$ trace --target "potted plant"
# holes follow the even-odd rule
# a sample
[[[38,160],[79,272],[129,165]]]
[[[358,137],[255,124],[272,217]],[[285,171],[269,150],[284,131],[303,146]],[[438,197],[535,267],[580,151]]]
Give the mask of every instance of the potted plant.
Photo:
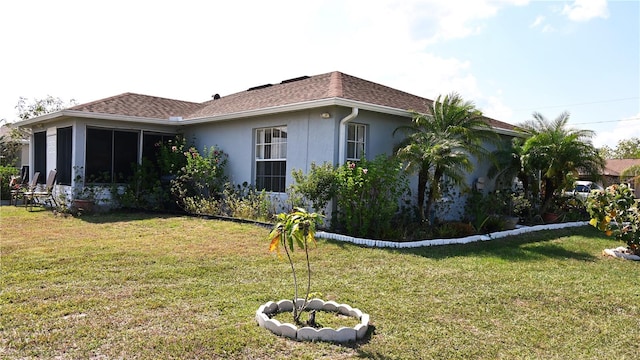
[[[77,212],[89,212],[93,211],[93,207],[95,204],[96,199],[97,187],[86,183],[84,179],[84,172],[82,167],[74,167],[75,176],[74,179],[73,191],[72,206],[73,210]]]
[[[309,258],[309,247],[311,243],[316,244],[315,236],[316,228],[320,223],[322,216],[315,213],[310,213],[302,208],[294,208],[291,212],[278,214],[276,218],[278,222],[274,226],[268,237],[270,241],[269,250],[279,252],[280,248],[284,248],[293,276],[294,289],[293,300],[270,301],[260,307],[256,313],[256,320],[260,326],[267,328],[275,334],[299,340],[316,340],[342,342],[355,341],[364,337],[368,328],[369,316],[346,304],[338,304],[333,301],[324,301],[320,299],[309,299],[311,278],[311,270]],[[323,328],[316,323],[315,317],[316,311],[326,311],[357,318],[359,322],[354,328],[341,327],[336,330],[331,328]],[[305,251],[305,261],[307,269],[307,278],[305,294],[303,298],[298,298],[298,279],[292,255],[296,246]],[[294,324],[281,322],[273,318],[277,313],[292,311]],[[309,320],[303,323],[300,319],[304,310],[309,310]]]

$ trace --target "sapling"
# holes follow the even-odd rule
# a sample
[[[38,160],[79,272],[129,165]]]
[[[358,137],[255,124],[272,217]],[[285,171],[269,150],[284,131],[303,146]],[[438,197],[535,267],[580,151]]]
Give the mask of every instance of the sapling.
[[[290,213],[281,213],[276,216],[277,222],[267,238],[271,241],[269,250],[279,252],[280,247],[284,248],[288,260],[290,264],[294,282],[293,317],[296,324],[300,324],[300,316],[306,307],[309,299],[311,279],[311,271],[309,257],[309,243],[316,245],[315,234],[316,230],[316,226],[320,224],[322,216],[316,213],[310,213],[302,208],[294,208]],[[308,275],[306,293],[301,305],[299,307],[297,302],[298,296],[298,285],[295,267],[292,257],[295,247],[294,242],[301,249],[305,251],[305,256]]]

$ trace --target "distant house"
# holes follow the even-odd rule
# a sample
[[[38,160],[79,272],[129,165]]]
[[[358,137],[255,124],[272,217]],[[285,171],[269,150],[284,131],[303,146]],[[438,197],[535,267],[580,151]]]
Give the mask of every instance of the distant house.
[[[607,159],[605,169],[603,174],[604,178],[605,187],[612,184],[623,183],[629,183],[634,190],[636,198],[640,197],[640,180],[637,179],[637,174],[635,177],[630,175],[626,176],[622,176],[623,172],[633,166],[640,166],[640,159]]]
[[[19,127],[32,128],[30,169],[45,174],[52,169],[57,169],[59,186],[73,185],[72,169],[76,166],[83,167],[87,175],[107,174],[111,182],[121,182],[132,173],[131,164],[152,153],[157,142],[180,133],[200,148],[216,145],[229,155],[228,174],[234,183],[247,182],[274,194],[282,194],[292,182],[291,171],[295,169],[309,170],[311,162],[341,164],[348,160],[357,161],[363,157],[372,158],[379,154],[391,154],[394,146],[402,139],[392,136],[394,129],[411,121],[411,110],[425,113],[431,100],[339,72],[332,72],[319,75],[294,78],[275,84],[266,84],[226,96],[214,95],[211,100],[199,103],[128,93],[75,106],[65,110],[18,122]],[[506,136],[515,136],[514,126],[506,123],[486,118],[497,132]],[[489,163],[480,163],[469,177],[469,184],[486,175]]]
[[[29,165],[29,144],[28,140],[20,140],[21,148],[17,161],[14,165],[18,168],[22,168]],[[11,136],[11,132],[12,128],[8,125],[2,125],[0,128],[0,137],[7,139]]]

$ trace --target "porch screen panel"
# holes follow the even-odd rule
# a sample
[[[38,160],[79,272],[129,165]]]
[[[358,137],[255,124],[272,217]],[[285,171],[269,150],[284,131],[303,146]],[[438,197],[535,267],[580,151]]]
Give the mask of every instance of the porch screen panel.
[[[66,127],[64,128],[58,128],[56,132],[56,168],[57,172],[56,179],[56,183],[64,185],[70,185],[72,176],[72,127]]]
[[[139,147],[139,136],[138,132],[126,131],[113,131],[113,182],[124,182],[129,180],[134,174],[134,165],[137,164]]]
[[[113,148],[112,137],[112,130],[87,128],[86,145],[85,181],[90,182],[111,182],[112,166],[112,152]]]
[[[47,163],[46,159],[47,155],[46,142],[46,132],[45,131],[41,132],[37,132],[33,134],[34,140],[34,158],[33,162],[34,166],[33,172],[40,172],[40,175],[37,181],[39,183],[45,183],[47,175]]]
[[[145,131],[143,138],[143,150],[142,157],[144,162],[146,161],[150,163],[155,170],[159,172],[160,170],[158,163],[160,148],[159,144],[166,144],[170,140],[174,140],[177,136],[174,134],[160,134],[146,133]]]

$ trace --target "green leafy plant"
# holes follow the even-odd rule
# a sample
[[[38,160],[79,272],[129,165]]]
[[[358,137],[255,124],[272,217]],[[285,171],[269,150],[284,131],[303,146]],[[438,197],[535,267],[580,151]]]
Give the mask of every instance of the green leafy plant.
[[[608,236],[614,236],[618,239],[626,242],[630,251],[634,254],[640,255],[640,215],[633,191],[625,184],[608,186],[604,192],[592,192],[587,199],[587,210],[591,217],[590,224],[606,234]]]
[[[271,198],[264,190],[259,191],[253,186],[245,182],[242,184],[235,184],[227,183],[223,192],[220,208],[221,214],[237,218],[259,220],[267,221],[272,218],[275,213]]]
[[[204,147],[202,154],[194,147],[190,147],[187,151],[180,152],[180,156],[185,160],[184,165],[177,173],[177,176],[171,180],[171,192],[180,206],[185,208],[185,200],[189,198],[191,203],[196,203],[203,199],[219,199],[222,195],[227,178],[225,174],[225,169],[228,159],[227,154],[213,145],[211,148]]]
[[[10,190],[12,190],[10,187],[10,181],[12,177],[18,175],[19,169],[12,166],[0,166],[0,199],[8,199],[10,196]]]
[[[135,209],[163,210],[165,204],[169,203],[170,196],[162,186],[155,163],[143,157],[142,164],[134,164],[134,170],[133,175],[123,187],[118,184],[113,184],[111,189],[112,199],[116,200],[119,206],[126,208]]]
[[[177,175],[180,170],[186,165],[187,159],[184,150],[186,145],[186,141],[183,136],[179,135],[172,139],[168,140],[165,142],[159,142],[155,145],[158,147],[158,159],[157,159],[159,170],[162,175]]]
[[[276,218],[278,221],[274,226],[268,237],[270,241],[269,251],[278,251],[282,247],[284,249],[291,268],[294,283],[293,312],[293,319],[296,324],[300,324],[300,316],[306,307],[309,299],[311,280],[311,271],[309,257],[309,243],[316,244],[315,236],[316,228],[321,223],[321,216],[316,213],[310,213],[302,208],[295,208],[291,212],[278,214]],[[298,283],[295,266],[292,257],[296,245],[303,251],[304,249],[308,276],[306,291],[302,304],[298,305]]]
[[[370,161],[364,159],[357,163],[353,162],[348,162],[341,167],[337,169],[337,197],[338,212],[335,221],[338,227],[346,230],[347,234],[355,236],[379,238],[383,238],[394,229],[390,221],[399,211],[399,200],[408,190],[407,180],[399,160],[395,157],[388,157],[381,155]]]
[[[319,212],[323,212],[331,199],[335,197],[337,190],[336,172],[332,164],[326,162],[321,165],[318,165],[312,162],[309,172],[305,174],[300,170],[292,170],[292,176],[295,183],[289,187],[289,197],[294,205],[301,205],[305,203],[311,203],[315,211]]]

